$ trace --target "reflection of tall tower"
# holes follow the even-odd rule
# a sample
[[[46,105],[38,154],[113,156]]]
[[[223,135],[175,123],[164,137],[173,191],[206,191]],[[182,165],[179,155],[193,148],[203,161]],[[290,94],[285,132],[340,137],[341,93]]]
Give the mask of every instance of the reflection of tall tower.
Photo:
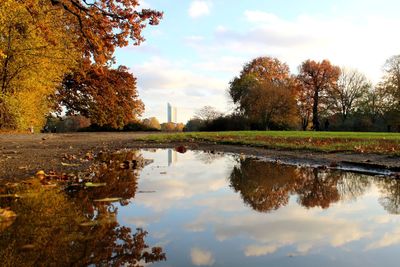
[[[177,123],[177,109],[176,107],[172,107],[170,103],[167,103],[167,122],[171,123],[169,122]]]
[[[168,166],[172,165],[172,163],[176,163],[178,159],[177,158],[177,151],[176,151],[172,149],[168,149]]]

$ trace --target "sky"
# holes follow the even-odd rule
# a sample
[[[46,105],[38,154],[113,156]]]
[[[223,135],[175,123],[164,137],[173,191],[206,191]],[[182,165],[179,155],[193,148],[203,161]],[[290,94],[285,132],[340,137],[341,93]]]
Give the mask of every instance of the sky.
[[[400,54],[400,18],[397,13],[400,8],[400,0],[383,0],[379,1],[365,0],[196,0],[141,0],[141,8],[150,8],[164,12],[164,18],[158,26],[147,26],[143,32],[146,41],[139,46],[130,46],[118,49],[116,53],[117,65],[126,65],[137,79],[139,95],[145,105],[145,112],[142,118],[157,117],[160,122],[167,122],[167,103],[170,103],[178,109],[178,121],[185,123],[203,106],[209,105],[224,113],[230,113],[234,107],[228,96],[229,81],[239,74],[244,64],[259,56],[275,57],[289,65],[292,73],[296,73],[299,65],[307,59],[319,60],[328,59],[337,66],[357,69],[366,75],[373,83],[377,83],[382,75],[382,67],[389,57]]]

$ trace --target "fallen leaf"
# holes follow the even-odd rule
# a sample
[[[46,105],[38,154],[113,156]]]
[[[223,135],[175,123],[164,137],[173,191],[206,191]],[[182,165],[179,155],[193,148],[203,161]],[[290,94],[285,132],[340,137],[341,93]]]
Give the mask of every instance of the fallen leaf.
[[[85,187],[99,187],[106,186],[106,183],[98,183],[86,182],[85,185]]]
[[[76,166],[80,166],[82,164],[73,164],[61,162],[61,165],[64,166],[68,166],[72,167]]]

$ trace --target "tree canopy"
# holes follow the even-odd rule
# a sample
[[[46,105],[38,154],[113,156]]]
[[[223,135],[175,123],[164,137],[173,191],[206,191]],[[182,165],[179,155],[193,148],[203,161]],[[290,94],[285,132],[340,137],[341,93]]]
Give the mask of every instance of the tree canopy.
[[[66,25],[72,25],[77,35],[77,42],[82,48],[87,57],[93,56],[96,62],[103,63],[112,58],[114,52],[116,47],[120,47],[127,46],[131,39],[135,45],[139,45],[144,39],[141,32],[147,23],[151,25],[157,25],[164,14],[158,11],[147,9],[138,10],[139,4],[138,0],[75,0],[41,0],[49,2],[54,6],[63,9],[66,16],[63,18]],[[33,0],[24,0],[28,2]]]
[[[164,14],[156,10],[140,9],[138,0],[18,0],[3,0],[0,6],[0,129],[17,129],[21,130],[31,126],[41,128],[45,121],[46,115],[53,110],[56,90],[63,79],[70,77],[86,67],[88,61],[102,69],[114,62],[113,54],[116,48],[126,46],[131,43],[138,45],[145,40],[141,32],[148,25],[157,25]],[[106,112],[117,110],[114,106],[112,109],[97,110],[95,120],[101,123],[109,123],[108,117],[114,116]],[[140,114],[142,107],[134,110],[134,116],[122,115],[121,111],[117,114],[116,125],[120,126],[124,122]],[[119,94],[118,98],[129,97],[124,103],[131,101],[131,93],[126,94],[116,88],[115,94]],[[111,71],[104,71],[103,81],[108,79],[116,73]],[[94,83],[87,87],[93,87],[102,85],[89,78]],[[104,95],[111,95],[109,87]],[[119,102],[114,98],[109,104]],[[100,92],[103,88],[99,87],[95,90]],[[90,99],[89,95],[80,97]],[[82,103],[75,103],[76,107]],[[73,99],[65,102],[71,103]],[[121,108],[127,107],[122,104]]]
[[[128,70],[125,66],[120,66],[116,69],[112,69],[105,67],[101,67],[94,65],[90,65],[85,69],[66,75],[62,84],[57,91],[57,98],[60,105],[66,107],[68,115],[74,115],[79,114],[84,116],[90,118],[92,123],[101,126],[107,125],[116,128],[121,128],[131,121],[136,120],[142,113],[144,109],[144,104],[138,97],[136,86],[136,79]]]
[[[331,64],[329,60],[325,60],[318,62],[311,60],[306,60],[300,65],[299,70],[298,79],[300,86],[300,90],[302,90],[304,94],[308,96],[306,99],[308,101],[312,98],[312,121],[314,130],[320,130],[320,121],[319,112],[322,104],[325,104],[326,96],[328,93],[336,88],[340,73],[340,68]]]
[[[43,123],[50,106],[49,96],[54,93],[55,88],[69,68],[74,66],[78,55],[74,45],[74,36],[70,34],[70,30],[58,18],[64,14],[59,10],[53,10],[51,6],[44,4],[38,0],[32,0],[30,5],[24,2],[9,0],[5,0],[0,7],[0,17],[2,21],[0,28],[0,51],[2,55],[0,61],[0,128],[23,129],[32,124],[39,125]]]
[[[295,121],[296,113],[295,89],[293,80],[291,77],[288,66],[275,58],[265,57],[257,58],[246,64],[241,72],[239,77],[235,77],[230,83],[229,94],[233,101],[237,106],[238,110],[255,122],[261,124],[263,129],[275,126],[279,126],[291,124]]]

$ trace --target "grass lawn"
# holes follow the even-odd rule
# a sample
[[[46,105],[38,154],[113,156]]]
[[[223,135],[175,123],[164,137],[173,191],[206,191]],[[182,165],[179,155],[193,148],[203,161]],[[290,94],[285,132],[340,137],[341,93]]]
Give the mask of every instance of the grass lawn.
[[[353,132],[324,132],[302,131],[239,131],[235,132],[200,132],[178,133],[163,133],[135,138],[138,140],[161,143],[170,142],[214,142],[218,144],[222,144],[245,145],[273,149],[296,150],[306,150],[324,152],[343,152],[366,153],[373,153],[395,155],[400,156],[400,133],[385,133]]]

